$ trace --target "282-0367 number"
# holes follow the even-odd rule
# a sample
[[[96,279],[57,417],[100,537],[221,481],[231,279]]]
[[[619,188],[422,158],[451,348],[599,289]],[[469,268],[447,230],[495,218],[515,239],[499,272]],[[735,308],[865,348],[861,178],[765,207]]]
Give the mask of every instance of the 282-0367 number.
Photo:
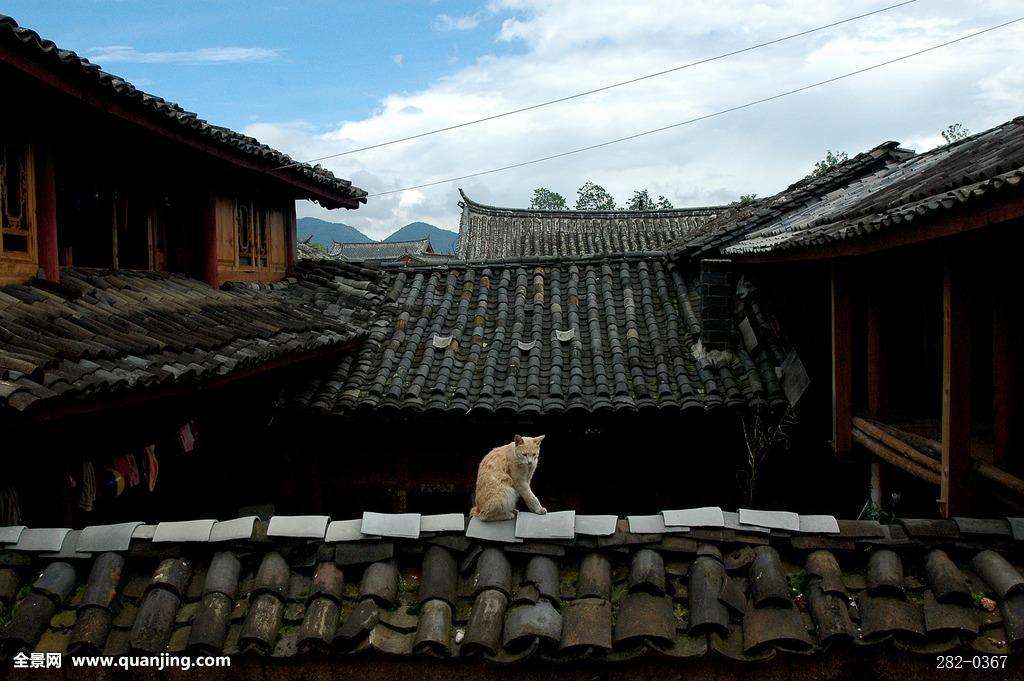
[[[954,656],[947,655],[943,656],[939,655],[936,659],[937,664],[936,669],[955,669],[972,668],[976,670],[985,669],[1005,669],[1008,655],[976,655],[972,657]]]

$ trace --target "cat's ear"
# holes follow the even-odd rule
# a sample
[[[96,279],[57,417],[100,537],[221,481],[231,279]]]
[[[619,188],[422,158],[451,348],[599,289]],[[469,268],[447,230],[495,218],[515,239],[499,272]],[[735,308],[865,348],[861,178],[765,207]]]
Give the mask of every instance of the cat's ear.
[[[535,436],[534,441],[539,445],[545,439],[546,435]]]
[[[522,436],[517,434],[514,437],[514,441],[516,445],[522,445],[524,444],[524,440]]]

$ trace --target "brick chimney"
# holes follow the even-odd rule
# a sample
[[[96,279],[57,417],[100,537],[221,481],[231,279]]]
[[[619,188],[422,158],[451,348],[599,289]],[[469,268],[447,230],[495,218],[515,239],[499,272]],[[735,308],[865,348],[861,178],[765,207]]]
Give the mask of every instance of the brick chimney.
[[[701,259],[700,264],[700,277],[701,343],[705,351],[725,351],[729,348],[733,319],[735,288],[734,272],[731,260],[725,259]]]

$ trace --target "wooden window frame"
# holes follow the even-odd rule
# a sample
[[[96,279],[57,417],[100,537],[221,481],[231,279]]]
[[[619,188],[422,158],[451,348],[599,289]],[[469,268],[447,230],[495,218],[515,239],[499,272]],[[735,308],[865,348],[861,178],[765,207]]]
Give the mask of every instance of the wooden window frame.
[[[234,215],[235,239],[235,266],[251,271],[261,271],[269,269],[271,239],[270,218],[268,209],[253,200],[236,200]],[[240,218],[243,209],[248,213],[248,231],[249,235],[248,248],[243,250],[243,226]]]
[[[0,258],[10,261],[18,261],[26,263],[35,263],[37,259],[37,233],[34,154],[30,144],[0,144]],[[25,193],[22,202],[22,218],[25,223],[25,229],[16,230],[8,226],[6,219],[6,189],[7,174],[6,161],[8,148],[13,146],[24,147],[24,161],[23,166]],[[9,234],[25,235],[26,241],[26,250],[6,250],[3,237]]]

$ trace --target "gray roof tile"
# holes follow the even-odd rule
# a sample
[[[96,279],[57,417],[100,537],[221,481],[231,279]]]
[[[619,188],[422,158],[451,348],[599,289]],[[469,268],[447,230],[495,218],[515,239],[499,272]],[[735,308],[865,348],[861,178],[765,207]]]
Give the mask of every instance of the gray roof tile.
[[[216,520],[208,519],[206,520],[197,520],[170,522],[163,522],[157,525],[155,533],[152,539],[153,543],[174,542],[209,542],[213,528],[217,524]]]
[[[360,531],[364,534],[388,537],[415,539],[419,537],[420,529],[421,515],[417,513],[398,513],[392,514],[386,513],[364,512]]]
[[[575,511],[570,510],[550,512],[540,515],[529,512],[518,512],[516,519],[515,537],[522,539],[572,539],[575,535]]]
[[[362,523],[362,519],[354,519],[350,520],[341,520],[329,522],[325,537],[325,541],[330,542],[341,542],[354,541],[371,538],[378,538],[372,535],[366,535],[361,532]]]
[[[523,541],[515,536],[516,520],[494,521],[489,522],[482,521],[478,518],[472,517],[469,522],[466,532],[466,536],[470,538],[499,542],[514,543]]]
[[[716,527],[725,527],[725,519],[722,509],[718,507],[703,507],[699,508],[661,511],[666,526]]]
[[[295,516],[273,516],[270,520],[267,533],[269,537],[281,537],[315,539],[324,539],[327,527],[330,520],[329,516],[307,515],[309,516],[297,515]]]
[[[792,512],[748,509],[738,509],[740,523],[744,525],[752,525],[765,528],[785,530],[795,532],[800,530],[800,515]]]
[[[590,536],[611,536],[615,531],[618,517],[614,515],[578,515],[575,516],[575,530],[576,534]]]
[[[78,551],[88,552],[127,551],[130,547],[133,534],[136,528],[143,524],[142,522],[127,522],[108,525],[91,526],[84,528],[79,539]]]
[[[251,539],[257,517],[253,515],[215,523],[210,533],[209,541],[214,542],[225,541],[244,540]]]
[[[38,552],[59,552],[71,529],[65,528],[26,528],[20,535],[18,542],[10,548],[16,550]]]
[[[421,517],[420,528],[420,532],[465,532],[466,524],[465,516],[459,513],[424,515]]]
[[[17,542],[23,530],[27,527],[21,524],[20,526],[12,526],[0,527],[0,543],[12,544]]]

